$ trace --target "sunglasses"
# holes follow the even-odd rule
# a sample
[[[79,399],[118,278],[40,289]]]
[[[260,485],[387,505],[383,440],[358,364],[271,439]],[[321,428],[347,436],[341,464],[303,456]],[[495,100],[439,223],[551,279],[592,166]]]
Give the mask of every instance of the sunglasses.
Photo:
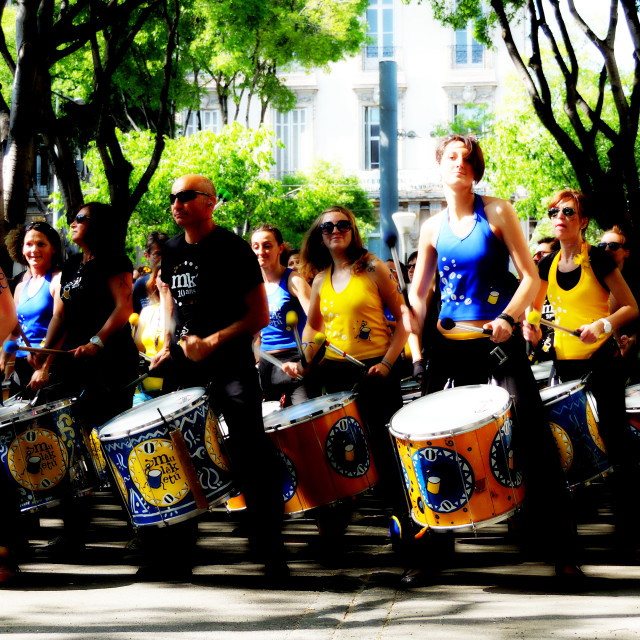
[[[561,210],[557,207],[553,207],[548,210],[548,218],[552,219],[556,218],[561,211],[565,217],[570,218],[574,216],[577,212],[571,207],[563,207]]]
[[[195,190],[184,190],[174,194],[169,194],[169,199],[172,206],[177,199],[181,203],[186,203],[195,199],[197,195],[203,195],[209,197],[213,197],[212,195],[207,193]]]
[[[539,259],[551,254],[551,252],[545,251],[537,251],[533,256]]]
[[[81,224],[87,222],[91,219],[89,215],[82,213],[78,213],[72,221],[73,222],[74,221],[79,224]]]
[[[616,242],[601,242],[596,245],[600,248],[606,249],[608,248],[612,251],[616,251],[624,246],[622,243]]]
[[[25,228],[25,232],[32,230],[47,230],[52,229],[48,223],[41,221],[36,221],[28,224]]]
[[[352,229],[351,223],[347,220],[340,220],[335,224],[330,221],[325,222],[320,225],[321,233],[327,235],[332,234],[335,227],[341,233],[346,233]]]

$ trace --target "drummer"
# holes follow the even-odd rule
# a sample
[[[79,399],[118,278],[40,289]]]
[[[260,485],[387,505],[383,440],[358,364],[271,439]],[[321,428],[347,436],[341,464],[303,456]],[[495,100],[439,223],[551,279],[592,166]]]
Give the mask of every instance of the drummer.
[[[588,200],[585,195],[573,189],[566,189],[556,193],[551,199],[548,209],[555,237],[559,240],[560,248],[540,262],[541,283],[533,306],[540,311],[546,295],[554,308],[558,324],[580,331],[579,338],[561,330],[555,330],[555,368],[560,379],[565,382],[586,377],[587,388],[595,396],[599,419],[599,433],[603,440],[614,471],[611,477],[616,520],[617,546],[623,560],[637,561],[640,543],[634,510],[628,507],[636,501],[634,495],[640,483],[640,473],[625,408],[625,370],[621,363],[620,351],[613,336],[614,331],[638,317],[638,305],[614,260],[603,247],[591,247],[583,237],[589,222]],[[540,328],[525,323],[525,335],[534,343],[540,339]]]
[[[431,393],[447,387],[495,382],[514,396],[514,446],[522,468],[527,495],[528,530],[534,543],[552,535],[549,528],[540,526],[543,521],[552,521],[557,538],[546,540],[555,556],[557,574],[561,576],[581,576],[573,547],[574,536],[569,522],[570,500],[556,448],[526,355],[519,322],[538,289],[539,279],[516,214],[511,204],[503,200],[474,193],[474,187],[484,176],[484,159],[480,146],[473,136],[453,134],[440,140],[436,148],[436,160],[439,165],[447,207],[443,212],[428,219],[421,228],[416,266],[410,296],[413,312],[407,314],[412,333],[410,340],[412,354],[419,359],[421,337],[430,287],[437,273],[441,297],[441,309],[434,341],[425,391]],[[432,564],[405,573],[402,584],[413,585],[427,579]],[[489,331],[489,336],[449,326],[458,322]],[[519,283],[509,271],[510,257],[518,272]]]
[[[224,416],[229,432],[231,459],[252,521],[258,524],[251,533],[250,543],[255,555],[264,563],[266,578],[277,581],[286,579],[289,574],[281,531],[284,506],[280,482],[278,457],[264,430],[262,418],[261,395],[252,347],[252,337],[270,322],[264,283],[257,259],[248,243],[215,223],[213,213],[216,202],[216,191],[211,181],[202,175],[184,175],[176,180],[169,196],[174,220],[185,232],[165,243],[162,259],[162,278],[173,296],[167,296],[167,317],[172,317],[175,308],[178,323],[175,334],[167,332],[163,348],[153,362],[152,368],[171,363],[182,386],[210,386],[210,405]]]
[[[402,299],[396,281],[384,263],[364,248],[353,213],[345,207],[335,206],[324,211],[314,222],[304,238],[301,253],[300,273],[306,278],[313,277],[308,320],[303,335],[307,363],[311,363],[320,346],[313,341],[318,333],[326,335],[327,341],[365,364],[359,367],[328,348],[318,371],[322,384],[328,393],[351,390],[357,385],[358,396],[356,401],[359,411],[371,434],[374,455],[387,501],[395,508],[406,507],[403,487],[386,427],[393,413],[403,406],[397,362],[406,342],[407,333],[401,320]],[[298,363],[286,363],[290,375],[305,374],[309,370]],[[396,331],[392,333],[384,314],[386,304],[397,324]]]
[[[0,472],[0,512],[3,516],[0,520],[0,585],[12,579],[15,575],[18,569],[15,555],[20,542],[19,529],[20,531],[19,510],[17,494],[9,483],[6,474]],[[0,267],[0,342],[3,342],[17,323],[17,317],[8,281]]]

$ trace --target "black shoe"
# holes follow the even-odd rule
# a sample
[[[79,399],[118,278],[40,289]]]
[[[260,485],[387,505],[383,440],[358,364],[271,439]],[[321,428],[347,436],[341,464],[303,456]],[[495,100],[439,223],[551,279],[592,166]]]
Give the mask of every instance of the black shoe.
[[[192,577],[192,571],[190,567],[166,566],[146,566],[138,569],[136,576],[140,582],[189,582]]]
[[[559,583],[563,585],[564,588],[576,589],[581,588],[584,586],[587,579],[580,567],[574,563],[566,563],[560,562],[555,564],[555,576]]]
[[[417,588],[430,585],[433,581],[433,573],[421,568],[413,568],[405,570],[400,579],[399,583],[401,588]]]
[[[35,550],[39,554],[47,555],[51,559],[77,560],[86,551],[84,543],[80,541],[64,535],[61,535],[54,538],[42,547]]]
[[[264,570],[264,578],[267,583],[275,586],[287,584],[291,576],[290,570],[285,560],[277,558],[266,562],[265,561]]]

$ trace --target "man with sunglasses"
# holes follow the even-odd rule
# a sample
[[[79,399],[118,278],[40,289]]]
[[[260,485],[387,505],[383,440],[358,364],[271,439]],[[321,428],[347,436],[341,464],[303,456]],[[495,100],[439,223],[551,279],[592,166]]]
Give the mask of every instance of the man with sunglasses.
[[[281,580],[288,576],[281,533],[284,504],[279,479],[279,464],[276,452],[265,433],[262,420],[261,393],[252,348],[253,335],[269,324],[267,297],[258,261],[249,244],[240,237],[217,225],[213,218],[216,199],[214,184],[204,176],[189,174],[176,179],[169,197],[173,219],[185,231],[165,244],[162,257],[162,279],[171,292],[165,312],[176,321],[174,333],[167,331],[163,349],[154,360],[153,367],[172,364],[164,383],[173,378],[181,387],[208,386],[211,407],[217,415],[223,414],[229,430],[229,451],[238,483],[245,496],[251,521],[259,524],[250,540],[252,549],[264,563],[267,578]]]

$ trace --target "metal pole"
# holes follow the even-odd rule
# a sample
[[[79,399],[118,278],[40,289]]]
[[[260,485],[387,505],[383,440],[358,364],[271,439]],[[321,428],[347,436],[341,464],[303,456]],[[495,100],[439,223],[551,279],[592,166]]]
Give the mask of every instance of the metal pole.
[[[380,108],[380,230],[382,242],[381,246],[385,256],[378,256],[382,259],[390,258],[390,253],[384,242],[389,233],[395,233],[395,229],[391,214],[397,211],[399,206],[398,187],[397,136],[397,66],[395,61],[380,61],[379,66]]]

